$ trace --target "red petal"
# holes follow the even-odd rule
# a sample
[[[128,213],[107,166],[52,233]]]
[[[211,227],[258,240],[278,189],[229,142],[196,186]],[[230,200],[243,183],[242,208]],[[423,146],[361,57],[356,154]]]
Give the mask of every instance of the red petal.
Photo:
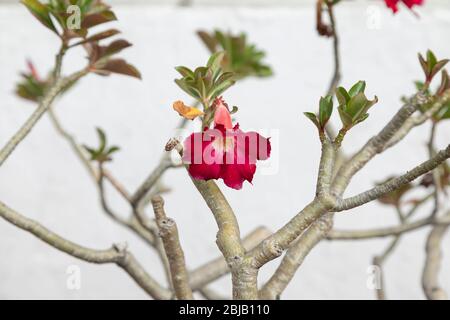
[[[196,179],[206,180],[219,178],[221,169],[221,165],[223,157],[222,153],[214,149],[213,141],[215,140],[217,130],[208,130],[202,133],[193,133],[184,141],[184,147],[183,162],[189,164],[188,170],[191,176]]]
[[[215,102],[215,107],[214,122],[216,126],[218,125],[222,125],[227,129],[231,129],[232,127],[232,122],[230,112],[221,98],[217,98]]]
[[[385,2],[388,8],[389,7],[395,14],[398,10],[398,5],[397,7],[399,0],[385,0]]]
[[[239,129],[238,123],[234,128],[234,133],[236,138],[238,149],[241,153],[245,153],[245,158],[251,163],[256,163],[256,160],[265,160],[270,157],[271,149],[270,138],[266,138],[260,135],[256,132],[244,132]]]
[[[231,188],[238,190],[242,189],[243,182],[246,180],[251,183],[253,179],[254,174],[256,170],[256,164],[224,164],[221,171],[220,175],[226,185]]]

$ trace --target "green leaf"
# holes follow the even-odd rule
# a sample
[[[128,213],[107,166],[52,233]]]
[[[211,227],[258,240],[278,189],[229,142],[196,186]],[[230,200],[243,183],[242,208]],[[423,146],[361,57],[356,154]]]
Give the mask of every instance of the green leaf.
[[[336,90],[336,98],[338,99],[339,105],[346,105],[350,99],[351,98],[349,94],[347,93],[346,89],[342,87],[338,87]]]
[[[220,68],[221,64],[222,61],[225,55],[225,53],[224,51],[220,51],[213,54],[212,54],[207,63],[207,67],[210,67],[213,71],[213,72]]]
[[[200,99],[200,92],[194,88],[188,85],[187,84],[186,82],[181,79],[174,79],[175,83],[184,91],[191,96],[197,99]]]
[[[324,128],[326,124],[330,118],[333,110],[333,100],[332,96],[328,95],[325,98],[321,97],[319,105],[319,121],[322,128]]]
[[[174,68],[177,70],[183,77],[194,77],[194,72],[188,68],[183,66],[178,66]]]
[[[444,69],[441,73],[441,83],[438,90],[436,94],[438,95],[442,95],[446,90],[450,89],[450,79],[447,71],[445,70]]]
[[[358,117],[354,124],[355,125],[360,123],[366,120],[369,116],[369,115],[370,114],[367,113],[363,114],[364,115]]]
[[[340,118],[344,128],[349,129],[353,124],[352,117],[346,113],[342,105],[338,107],[338,111],[340,116]]]
[[[364,121],[368,116],[367,111],[374,105],[378,102],[378,99],[376,95],[373,100],[367,100],[367,102],[362,109],[360,109],[354,117],[355,124]],[[362,119],[363,118],[365,119]]]
[[[197,34],[203,42],[207,47],[211,53],[215,52],[217,44],[217,40],[206,32],[201,30],[200,30],[196,32],[198,33]]]
[[[314,113],[310,112],[304,112],[304,115],[313,122],[315,126],[319,129],[320,129],[320,125],[316,115]]]
[[[433,68],[431,72],[430,77],[432,78],[446,65],[449,61],[447,58],[436,63]]]
[[[99,147],[97,151],[99,153],[103,153],[105,149],[107,141],[106,135],[104,131],[101,128],[97,127],[96,129],[99,139],[100,143]]]
[[[414,81],[414,85],[415,85],[417,91],[422,91],[422,89],[423,89],[425,85],[423,81]]]
[[[363,93],[365,90],[366,86],[366,82],[364,81],[359,81],[354,85],[353,85],[349,92],[350,97],[353,97],[360,93]]]
[[[356,120],[356,116],[358,115],[359,111],[363,109],[366,104],[368,103],[368,99],[366,98],[365,94],[361,92],[356,95],[357,96],[352,97],[348,103],[346,108],[345,109],[346,113],[350,115],[353,119],[354,120]]]
[[[50,14],[48,7],[37,0],[21,0],[21,3],[25,5],[30,12],[45,26],[49,29],[53,31],[54,33],[59,34],[58,33],[51,19]]]
[[[233,74],[235,73],[230,72],[226,72],[221,75],[220,76],[216,81],[216,84],[220,84],[228,80],[233,79],[235,75]]]
[[[430,50],[428,50],[427,53],[427,60],[429,71],[431,71],[433,69],[437,62],[437,59],[433,52]]]
[[[113,147],[110,147],[106,153],[108,155],[110,155],[120,150],[120,147],[116,146],[111,146]]]
[[[423,70],[426,75],[430,74],[429,73],[429,69],[428,64],[420,53],[418,55],[419,61]]]
[[[204,82],[202,77],[198,77],[196,81],[196,88],[199,89],[200,93],[200,95],[202,98],[206,98],[207,96],[207,90]]]
[[[231,112],[230,110],[230,114],[234,114],[238,112],[238,107],[237,106],[233,106]]]
[[[218,85],[214,87],[210,93],[208,95],[208,99],[212,100],[213,99],[219,96],[224,92],[230,87],[235,84],[235,81],[233,80],[227,80]]]

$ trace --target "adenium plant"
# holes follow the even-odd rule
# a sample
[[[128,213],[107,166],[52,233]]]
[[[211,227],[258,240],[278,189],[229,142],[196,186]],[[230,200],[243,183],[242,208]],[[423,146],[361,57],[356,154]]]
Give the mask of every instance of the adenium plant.
[[[22,0],[21,2],[43,26],[56,36],[61,48],[55,54],[55,63],[47,74],[41,73],[44,68],[27,61],[27,71],[22,73],[16,88],[17,95],[37,105],[30,117],[6,143],[0,151],[0,167],[28,135],[45,113],[49,115],[56,130],[69,144],[96,184],[102,208],[108,217],[137,236],[157,254],[165,271],[165,279],[154,278],[153,270],[147,270],[126,245],[118,243],[105,250],[87,248],[69,240],[0,202],[0,217],[57,249],[83,261],[100,264],[113,263],[123,269],[152,299],[230,298],[239,299],[279,299],[310,252],[322,240],[355,240],[387,237],[391,239],[390,245],[370,262],[383,272],[384,262],[404,235],[413,230],[429,227],[421,283],[427,299],[447,299],[444,286],[439,283],[438,273],[441,265],[440,252],[444,235],[450,225],[450,214],[441,204],[446,201],[450,184],[450,171],[447,160],[450,156],[450,145],[441,150],[436,149],[435,139],[439,125],[447,125],[450,118],[450,82],[447,69],[448,59],[438,59],[431,49],[419,55],[417,70],[423,69],[423,77],[415,82],[415,92],[401,98],[403,105],[392,108],[393,117],[353,154],[345,152],[346,138],[356,126],[363,126],[372,119],[368,114],[386,107],[376,95],[366,93],[366,86],[374,93],[377,89],[355,78],[352,85],[341,85],[339,34],[334,9],[344,2],[339,0],[316,0],[317,33],[328,38],[333,44],[334,71],[331,83],[313,110],[304,113],[316,128],[321,151],[312,199],[280,228],[259,227],[245,237],[241,236],[238,220],[221,188],[242,189],[246,180],[249,186],[246,192],[252,192],[251,184],[259,161],[270,159],[274,142],[254,131],[244,131],[253,124],[241,121],[237,106],[230,107],[228,103],[234,100],[230,87],[240,85],[245,78],[267,78],[275,74],[265,60],[265,52],[249,41],[250,37],[243,33],[234,34],[217,29],[212,31],[201,30],[197,33],[210,55],[206,65],[193,68],[182,66],[174,67],[180,76],[174,82],[192,101],[175,100],[171,108],[181,116],[180,129],[192,120],[194,128],[182,137],[166,137],[161,142],[162,159],[132,194],[110,171],[109,164],[119,149],[117,145],[109,145],[106,131],[96,128],[99,144],[94,148],[91,143],[82,144],[62,126],[55,112],[56,100],[89,74],[108,75],[119,74],[141,79],[141,72],[118,55],[132,45],[125,39],[110,40],[120,34],[116,28],[93,32],[92,28],[116,21],[117,16],[109,5],[99,0]],[[186,261],[175,221],[166,215],[162,196],[171,190],[162,184],[162,178],[167,170],[185,169],[184,176],[190,179],[205,203],[217,225],[217,245],[220,252],[219,257],[195,269]],[[368,189],[351,196],[345,194],[348,186],[375,156],[396,145],[414,129],[427,122],[431,129],[426,148],[428,160],[406,169],[404,174],[388,175]],[[393,226],[363,230],[340,230],[332,226],[337,215],[375,200],[392,207],[400,222]],[[62,68],[69,50],[82,46],[87,54],[86,64],[74,74],[65,75]],[[227,273],[231,274],[232,291],[224,298],[206,287]],[[127,204],[129,215],[118,213],[106,196],[105,187],[108,183]],[[421,0],[384,0],[386,6],[396,13],[401,3],[410,9],[425,3]],[[259,278],[259,269],[281,256],[278,266],[268,279]],[[377,299],[387,298],[383,282],[375,291]],[[418,211],[426,212],[426,218],[418,220],[415,216]],[[155,217],[149,217],[146,208],[151,203]],[[335,133],[333,113],[339,124]],[[292,180],[292,188],[296,188],[297,180]],[[263,178],[257,183],[267,183]],[[307,151],[302,157],[309,158]],[[173,112],[168,106],[166,112]]]

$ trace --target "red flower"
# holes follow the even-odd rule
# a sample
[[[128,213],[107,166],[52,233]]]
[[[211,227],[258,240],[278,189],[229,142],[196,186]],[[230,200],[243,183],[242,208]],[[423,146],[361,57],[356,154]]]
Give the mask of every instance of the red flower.
[[[415,5],[421,5],[423,4],[425,0],[384,0],[388,8],[389,7],[395,14],[398,10],[398,3],[401,2],[403,2],[410,10]]]
[[[224,183],[228,186],[235,189],[241,189],[244,181],[246,180],[251,183],[256,169],[256,164],[257,160],[266,160],[270,155],[271,147],[269,139],[267,139],[255,132],[244,132],[240,130],[238,123],[233,127],[229,110],[225,102],[220,97],[215,100],[213,107],[215,108],[214,125],[214,129],[205,128],[203,132],[193,133],[184,141],[184,149],[183,162],[189,164],[188,170],[190,175],[195,179],[205,180],[216,179],[223,179]]]

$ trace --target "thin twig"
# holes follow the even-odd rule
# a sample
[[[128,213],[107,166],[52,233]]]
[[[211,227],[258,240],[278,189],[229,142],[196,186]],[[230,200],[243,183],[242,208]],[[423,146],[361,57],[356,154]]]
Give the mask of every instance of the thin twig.
[[[377,135],[373,137],[349,160],[340,168],[333,183],[333,192],[337,195],[341,195],[348,185],[355,174],[359,171],[376,155],[385,150],[385,146],[398,131],[409,117],[423,104],[429,100],[421,94],[419,93],[401,108],[381,131]]]
[[[421,219],[414,222],[404,224],[396,226],[376,229],[360,230],[331,230],[327,236],[327,240],[363,240],[377,238],[389,237],[398,235],[416,230],[428,225],[434,223],[434,220],[428,217],[427,218]]]
[[[369,190],[352,197],[338,201],[337,205],[333,210],[334,212],[345,211],[357,207],[374,200],[414,180],[420,176],[434,169],[450,157],[450,145],[448,145],[446,149],[440,150],[435,156],[409,171],[403,175],[392,179]]]
[[[20,143],[31,131],[36,124],[42,116],[50,107],[52,103],[59,93],[61,93],[68,86],[82,77],[89,72],[86,70],[82,70],[71,75],[65,78],[59,80],[55,82],[53,86],[49,89],[45,96],[40,103],[38,107],[31,115],[21,127],[0,151],[0,167],[4,162],[14,150]]]
[[[390,148],[401,140],[414,128],[422,124],[429,119],[447,103],[450,101],[450,90],[447,90],[433,103],[431,107],[421,114],[411,118],[407,120],[389,141],[385,146],[384,149]]]

